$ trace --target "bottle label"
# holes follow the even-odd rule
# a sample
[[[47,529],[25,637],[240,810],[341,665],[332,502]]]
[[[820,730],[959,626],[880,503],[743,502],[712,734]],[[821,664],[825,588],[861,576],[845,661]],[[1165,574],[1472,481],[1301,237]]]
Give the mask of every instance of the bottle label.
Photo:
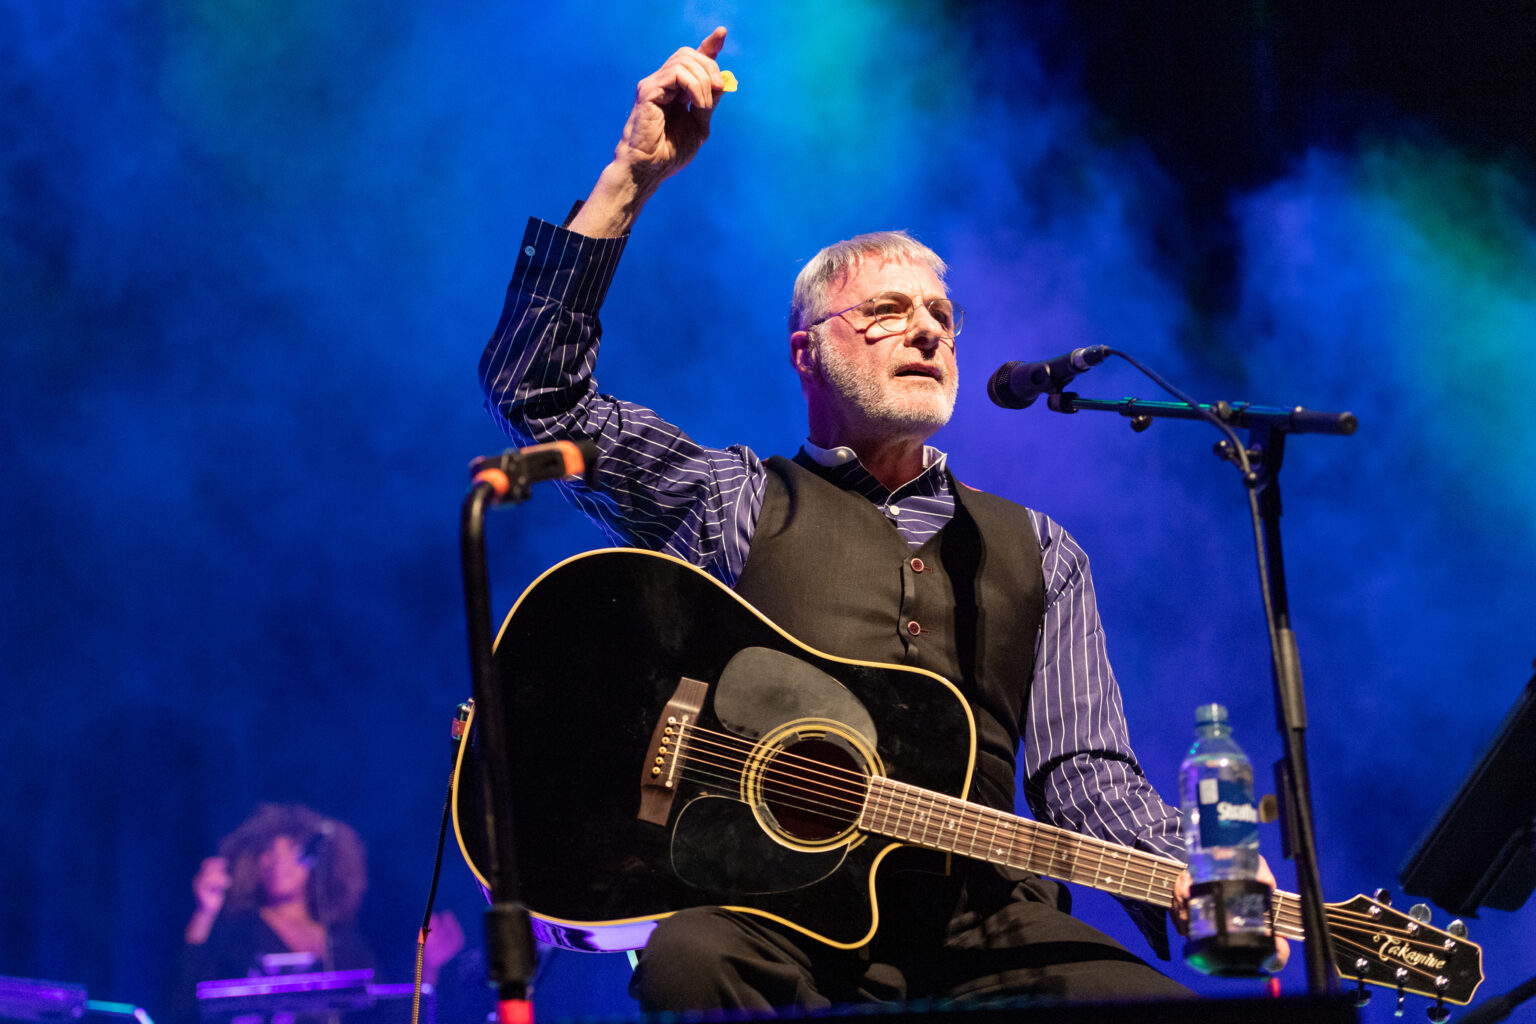
[[[1246,846],[1256,844],[1258,840],[1258,815],[1247,786],[1240,780],[1226,780],[1211,777],[1199,780],[1198,787],[1200,845],[1205,848]]]

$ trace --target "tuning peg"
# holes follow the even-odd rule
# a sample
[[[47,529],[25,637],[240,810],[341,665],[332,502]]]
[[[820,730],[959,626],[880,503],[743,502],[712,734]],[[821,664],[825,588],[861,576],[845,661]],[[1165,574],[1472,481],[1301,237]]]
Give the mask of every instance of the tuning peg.
[[[1426,924],[1430,921],[1432,914],[1431,910],[1425,903],[1417,903],[1409,910],[1408,915],[1412,920],[1407,926],[1407,930],[1410,935],[1417,934],[1421,924]]]
[[[1406,968],[1398,968],[1395,973],[1395,978],[1397,982],[1396,1001],[1394,1012],[1394,1017],[1402,1017],[1404,1012],[1405,992],[1405,985],[1408,975]]]
[[[1356,1007],[1363,1007],[1369,1004],[1373,993],[1365,987],[1364,975],[1369,966],[1368,962],[1362,958],[1355,962],[1356,969],[1359,973],[1357,979],[1357,989],[1354,995],[1354,1003]]]
[[[1448,933],[1458,939],[1465,938],[1468,933],[1467,927],[1461,919],[1455,919],[1448,924],[1446,930]]]
[[[1392,897],[1389,890],[1383,888],[1379,888],[1374,891],[1373,897],[1377,902],[1390,907],[1392,902]]]
[[[1426,1009],[1427,1016],[1435,1024],[1440,1024],[1448,1018],[1449,1012],[1443,1005],[1443,995],[1450,982],[1445,976],[1438,976],[1435,981],[1437,992],[1435,1005]]]

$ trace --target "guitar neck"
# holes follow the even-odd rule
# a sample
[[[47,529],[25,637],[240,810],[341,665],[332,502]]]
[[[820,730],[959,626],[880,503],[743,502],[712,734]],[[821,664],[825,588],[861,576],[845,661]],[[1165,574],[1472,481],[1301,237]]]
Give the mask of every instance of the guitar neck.
[[[916,846],[1035,873],[1167,908],[1173,905],[1175,883],[1185,866],[1179,861],[1058,828],[882,777],[871,777],[868,794],[858,822],[862,829]],[[1299,896],[1276,890],[1273,902],[1274,930],[1287,938],[1302,939]]]

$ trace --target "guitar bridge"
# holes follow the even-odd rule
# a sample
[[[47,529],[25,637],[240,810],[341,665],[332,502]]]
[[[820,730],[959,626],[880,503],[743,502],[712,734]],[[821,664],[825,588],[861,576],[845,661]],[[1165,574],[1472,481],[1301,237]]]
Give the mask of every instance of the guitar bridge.
[[[708,683],[683,677],[673,695],[662,710],[647,749],[647,755],[641,768],[639,820],[665,826],[675,797],[683,759],[680,754],[685,732],[697,722],[708,688]]]

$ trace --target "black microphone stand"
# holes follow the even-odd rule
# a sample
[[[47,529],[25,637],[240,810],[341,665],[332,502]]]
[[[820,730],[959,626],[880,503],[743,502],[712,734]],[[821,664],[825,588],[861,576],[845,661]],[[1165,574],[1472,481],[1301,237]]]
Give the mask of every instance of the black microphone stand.
[[[536,965],[536,946],[516,867],[516,846],[508,740],[502,688],[495,676],[491,611],[484,539],[484,519],[488,506],[526,502],[536,480],[551,478],[548,445],[474,459],[471,465],[472,481],[461,510],[461,555],[476,722],[481,736],[487,879],[490,884],[492,906],[485,916],[488,980],[497,990],[499,1024],[531,1024],[533,1013],[529,989]],[[596,452],[590,442],[576,442],[590,479]]]
[[[1277,721],[1283,752],[1275,767],[1275,782],[1282,809],[1282,840],[1285,857],[1295,861],[1303,923],[1309,992],[1327,996],[1337,992],[1331,940],[1326,928],[1305,749],[1306,712],[1298,651],[1289,616],[1279,523],[1281,504],[1278,478],[1287,433],[1353,434],[1359,424],[1354,414],[1259,406],[1246,403],[1153,402],[1136,399],[1109,401],[1089,399],[1067,392],[1050,395],[1048,406],[1056,412],[1109,411],[1128,417],[1137,433],[1148,428],[1154,418],[1203,419],[1222,427],[1229,437],[1215,445],[1216,454],[1241,468],[1254,519],[1259,576],[1270,642]],[[1232,427],[1249,431],[1249,445],[1239,450]]]

